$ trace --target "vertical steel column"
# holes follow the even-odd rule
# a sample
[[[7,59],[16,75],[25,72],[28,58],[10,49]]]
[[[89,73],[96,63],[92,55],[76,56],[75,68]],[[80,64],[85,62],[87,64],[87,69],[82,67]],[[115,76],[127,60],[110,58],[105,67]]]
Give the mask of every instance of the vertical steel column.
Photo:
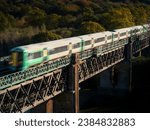
[[[128,51],[128,55],[129,67],[129,92],[133,91],[132,90],[132,61],[133,51],[132,53],[133,49],[133,45],[132,47],[133,43],[133,40],[130,36],[129,40],[128,49],[127,53]]]
[[[46,112],[49,113],[53,113],[53,99],[51,99],[47,101],[46,106]]]
[[[115,88],[117,84],[118,80],[118,73],[115,67],[116,66],[112,66],[110,72],[110,78],[112,85],[113,88]]]
[[[54,101],[54,112],[69,113],[79,112],[79,76],[78,72],[79,60],[79,54],[73,54],[71,57],[71,63],[66,70],[63,71],[66,71],[66,76],[67,74],[66,79],[67,83],[66,84],[65,91],[54,98],[53,97]]]
[[[73,84],[73,87],[75,91],[75,103],[74,101],[75,105],[75,112],[78,113],[79,111],[79,74],[78,70],[79,60],[79,54],[76,53],[74,56],[74,68],[73,66],[74,70],[73,69],[74,73],[74,77],[73,81],[74,79],[72,86]]]
[[[74,112],[78,113],[79,111],[79,72],[78,68],[79,64],[79,54],[77,53],[72,55],[71,64],[69,68],[68,77],[68,84],[69,82],[68,86],[69,92],[70,90],[72,94],[73,112]]]

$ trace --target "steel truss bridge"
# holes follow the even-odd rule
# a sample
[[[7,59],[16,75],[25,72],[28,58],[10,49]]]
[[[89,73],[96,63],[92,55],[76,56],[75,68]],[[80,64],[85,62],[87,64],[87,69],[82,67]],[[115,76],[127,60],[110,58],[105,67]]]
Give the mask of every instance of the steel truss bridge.
[[[105,45],[105,49],[101,50],[101,48],[97,48],[92,50],[88,50],[81,53],[76,54],[71,57],[64,57],[39,66],[33,67],[26,70],[14,73],[0,77],[0,112],[25,112],[48,100],[65,91],[75,91],[76,89],[75,85],[80,83],[107,69],[124,60],[130,60],[133,55],[149,46],[150,40],[150,31],[144,35],[132,37],[127,41],[121,41],[115,42],[110,45]],[[77,74],[77,77],[73,76]]]

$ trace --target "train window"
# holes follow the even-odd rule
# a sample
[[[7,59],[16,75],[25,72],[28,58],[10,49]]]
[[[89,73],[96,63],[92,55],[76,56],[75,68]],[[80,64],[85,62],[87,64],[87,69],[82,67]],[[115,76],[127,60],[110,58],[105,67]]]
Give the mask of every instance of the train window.
[[[33,55],[34,54],[30,53],[28,55],[28,60],[29,60],[33,59]]]
[[[68,49],[68,46],[61,46],[63,47],[58,47],[53,49],[49,51],[49,55],[62,52],[65,51],[69,50]]]
[[[105,41],[105,37],[103,37],[101,38],[95,39],[95,43],[96,43],[100,42]]]
[[[41,57],[42,57],[42,53],[40,52],[37,52],[33,53],[33,58],[35,59]]]
[[[107,40],[109,40],[113,37],[111,35],[107,37]]]
[[[55,51],[58,53],[60,52],[67,51],[68,50],[68,46],[64,46],[56,48],[55,47]]]
[[[52,49],[48,51],[48,55],[54,54],[55,53],[55,49]]]
[[[90,45],[91,44],[91,40],[87,41],[85,41],[85,46]]]
[[[121,37],[126,35],[126,32],[122,33],[120,35]]]
[[[115,33],[114,38],[117,38],[118,36],[118,34],[116,34]]]
[[[75,43],[77,44],[73,44],[73,49],[78,48],[80,47],[80,43]]]

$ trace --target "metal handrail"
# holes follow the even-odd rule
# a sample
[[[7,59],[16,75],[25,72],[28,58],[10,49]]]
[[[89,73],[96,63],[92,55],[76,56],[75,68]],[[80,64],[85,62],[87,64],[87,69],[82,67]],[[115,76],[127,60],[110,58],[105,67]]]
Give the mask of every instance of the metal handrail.
[[[0,90],[10,87],[14,85],[30,79],[34,78],[47,73],[55,70],[66,66],[70,64],[70,57],[65,57],[54,61],[53,62],[44,64],[40,66],[37,66],[30,68],[29,69],[17,72],[1,77],[0,78]]]

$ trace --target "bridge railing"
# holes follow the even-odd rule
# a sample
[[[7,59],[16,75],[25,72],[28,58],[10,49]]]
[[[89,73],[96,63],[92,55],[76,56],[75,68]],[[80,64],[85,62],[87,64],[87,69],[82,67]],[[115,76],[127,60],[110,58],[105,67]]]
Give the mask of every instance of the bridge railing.
[[[8,87],[10,87],[14,85],[18,84],[24,81],[34,78],[39,76],[50,72],[57,69],[62,68],[70,64],[70,57],[65,57],[54,61],[53,62],[44,64],[40,66],[33,67],[23,71],[21,71],[14,73],[1,77],[0,78],[0,90],[4,89]]]

